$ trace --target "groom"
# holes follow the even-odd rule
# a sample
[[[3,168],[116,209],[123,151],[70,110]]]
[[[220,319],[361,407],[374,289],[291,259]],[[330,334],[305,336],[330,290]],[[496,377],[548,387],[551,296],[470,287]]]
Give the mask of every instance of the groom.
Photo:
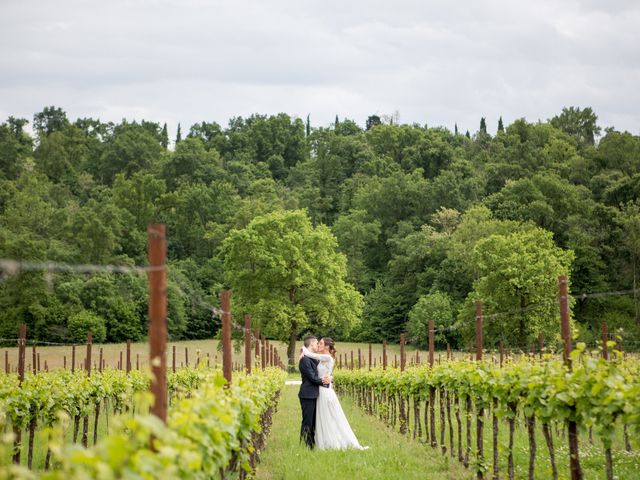
[[[302,378],[302,382],[299,393],[299,397],[302,411],[302,421],[300,437],[302,442],[303,439],[307,446],[312,449],[315,444],[315,427],[316,401],[319,395],[319,385],[329,385],[330,381],[328,375],[321,379],[318,375],[317,370],[318,361],[305,356],[299,360],[299,368]],[[308,336],[304,338],[304,346],[313,352],[317,352],[318,342],[316,336]]]

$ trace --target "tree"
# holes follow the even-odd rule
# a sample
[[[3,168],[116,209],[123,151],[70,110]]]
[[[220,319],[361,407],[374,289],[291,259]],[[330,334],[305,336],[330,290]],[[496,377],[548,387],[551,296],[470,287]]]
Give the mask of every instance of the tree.
[[[363,210],[352,210],[348,214],[340,216],[334,224],[332,229],[338,239],[341,251],[344,252],[348,261],[348,279],[362,291],[371,286],[373,282],[373,276],[371,271],[367,265],[367,254],[376,243],[380,234],[380,223],[375,220],[371,221],[367,219],[367,213]]]
[[[86,342],[88,333],[91,332],[94,343],[103,343],[106,338],[106,327],[104,319],[97,315],[87,310],[83,310],[74,314],[69,317],[67,325],[71,335],[71,337],[75,342],[82,343]]]
[[[497,130],[499,132],[504,132],[504,127],[502,117],[500,116],[499,118]]]
[[[564,107],[560,115],[555,116],[549,121],[551,125],[565,132],[574,138],[580,146],[595,145],[595,136],[600,134],[601,129],[597,124],[597,116],[590,107],[583,109],[575,107]]]
[[[244,229],[231,231],[221,247],[226,281],[234,293],[235,312],[250,313],[263,332],[288,342],[288,356],[290,364],[294,364],[297,353],[295,343],[300,333],[309,329],[334,328],[340,324],[350,328],[358,323],[362,309],[362,297],[346,280],[346,257],[337,251],[337,241],[326,226],[320,225],[314,228],[305,212],[301,210],[291,211],[279,211],[257,217]]]
[[[164,149],[167,149],[169,140],[168,138],[167,123],[165,122],[162,129],[161,134],[161,144]]]
[[[49,107],[45,107],[42,112],[36,113],[34,116],[33,126],[39,138],[41,138],[57,131],[62,131],[69,123],[65,111],[60,108],[56,108],[54,105]]]
[[[380,117],[377,115],[372,115],[367,118],[366,125],[366,129],[367,131],[371,129],[375,126],[383,124],[382,123]]]
[[[306,118],[305,132],[307,137],[309,137],[311,133],[310,116],[310,114],[308,114]]]
[[[449,330],[453,324],[454,317],[452,303],[450,297],[446,294],[437,291],[433,293],[421,296],[418,301],[412,308],[409,314],[409,320],[407,324],[407,331],[409,335],[409,339],[421,348],[428,348],[428,327],[430,319],[434,321],[436,331],[435,336],[435,340],[441,347],[448,342],[448,337],[452,336]]]
[[[182,139],[181,130],[181,126],[179,122],[178,124],[175,143],[176,147],[181,141]]]
[[[456,135],[457,136],[459,132],[458,131],[458,127],[456,122],[454,125],[454,135]]]
[[[623,206],[617,217],[617,221],[622,228],[623,234],[622,243],[631,261],[632,278],[634,294],[635,318],[636,322],[640,324],[640,306],[638,302],[638,283],[637,279],[640,257],[640,204],[637,200],[636,202],[630,202]]]
[[[486,134],[487,132],[486,121],[485,117],[481,117],[480,126],[480,130],[479,128],[480,133],[482,133]]]
[[[559,275],[569,275],[571,264],[574,259],[573,251],[560,249],[554,244],[552,233],[539,227],[525,231],[512,233],[508,235],[493,235],[478,242],[474,249],[474,263],[480,276],[474,283],[474,290],[467,299],[467,308],[462,311],[460,319],[470,331],[469,308],[474,301],[483,301],[487,317],[486,328],[488,341],[495,344],[502,338],[513,345],[526,346],[543,332],[550,342],[559,339],[558,280]],[[492,313],[500,314],[491,318]]]

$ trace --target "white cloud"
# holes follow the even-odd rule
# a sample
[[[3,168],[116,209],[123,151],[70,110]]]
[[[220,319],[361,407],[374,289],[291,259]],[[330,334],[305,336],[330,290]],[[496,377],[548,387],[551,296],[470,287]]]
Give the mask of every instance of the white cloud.
[[[549,118],[568,105],[594,107],[601,124],[640,133],[640,56],[636,45],[640,45],[640,4],[634,1],[599,2],[592,0],[522,2],[510,0],[462,1],[285,1],[190,1],[116,0],[108,2],[25,0],[4,0],[0,8],[0,119],[12,115],[28,117],[51,103],[64,108],[71,118],[89,116],[110,120],[141,118],[186,126],[205,119],[225,124],[231,116],[283,112],[304,117],[310,112],[314,125],[331,123],[335,116],[355,118],[361,125],[369,114],[399,111],[402,122],[449,126],[476,131],[481,116],[486,116],[491,130],[501,114],[506,122],[522,117],[533,120]]]

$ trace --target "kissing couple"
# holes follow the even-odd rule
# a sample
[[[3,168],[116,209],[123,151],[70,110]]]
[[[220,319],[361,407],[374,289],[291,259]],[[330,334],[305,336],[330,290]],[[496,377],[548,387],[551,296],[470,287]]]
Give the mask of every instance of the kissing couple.
[[[347,420],[332,384],[332,374],[335,363],[335,343],[331,338],[325,337],[319,340],[314,336],[306,336],[304,340],[304,346],[301,351],[299,363],[299,368],[302,378],[299,396],[302,412],[302,421],[300,437],[311,450],[316,446],[319,450],[335,449],[339,450],[352,449],[364,450],[369,448],[360,445]]]

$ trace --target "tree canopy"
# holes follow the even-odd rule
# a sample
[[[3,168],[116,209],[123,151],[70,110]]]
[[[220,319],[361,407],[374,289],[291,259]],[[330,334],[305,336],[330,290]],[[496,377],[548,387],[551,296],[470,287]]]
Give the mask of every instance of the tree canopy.
[[[309,331],[345,340],[396,341],[402,331],[419,344],[425,341],[424,321],[434,315],[453,347],[465,347],[472,339],[473,301],[480,299],[486,303],[488,345],[507,331],[504,340],[517,347],[553,325],[557,312],[534,306],[554,302],[558,273],[569,273],[573,292],[635,292],[614,296],[577,296],[572,313],[583,341],[596,339],[602,318],[622,337],[640,341],[640,310],[638,301],[640,164],[640,136],[600,125],[592,108],[567,107],[547,121],[499,120],[497,133],[489,132],[496,119],[479,118],[477,132],[414,124],[397,124],[393,117],[373,115],[357,120],[341,117],[325,126],[282,114],[230,118],[226,126],[207,119],[190,126],[182,125],[174,142],[168,135],[179,126],[146,120],[107,122],[94,118],[69,118],[62,107],[48,106],[28,120],[11,116],[0,124],[0,258],[45,262],[143,265],[146,260],[146,224],[156,221],[167,224],[169,265],[169,332],[172,339],[212,337],[221,323],[205,305],[217,305],[220,289],[232,286],[236,317],[249,312],[268,335],[288,341]],[[141,338],[146,332],[145,278],[139,275],[23,272],[2,272],[0,279],[0,335],[14,339],[19,323],[26,322],[33,338],[72,343],[90,326],[110,341]],[[514,309],[524,314],[501,315]]]

